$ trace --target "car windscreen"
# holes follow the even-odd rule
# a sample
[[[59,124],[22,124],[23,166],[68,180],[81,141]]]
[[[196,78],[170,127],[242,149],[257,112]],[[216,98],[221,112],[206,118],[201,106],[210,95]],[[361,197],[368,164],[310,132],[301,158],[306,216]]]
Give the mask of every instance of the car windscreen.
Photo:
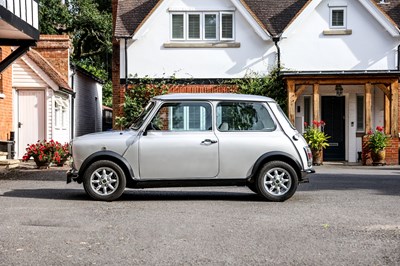
[[[140,128],[143,124],[144,122],[147,118],[151,111],[154,107],[155,106],[155,102],[153,101],[151,101],[143,110],[141,114],[136,118],[130,128],[136,130]]]

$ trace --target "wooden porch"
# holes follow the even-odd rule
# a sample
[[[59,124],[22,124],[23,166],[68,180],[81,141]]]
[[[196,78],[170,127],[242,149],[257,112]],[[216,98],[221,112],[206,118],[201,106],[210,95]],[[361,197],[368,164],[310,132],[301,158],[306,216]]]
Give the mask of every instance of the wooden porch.
[[[399,71],[391,72],[377,72],[371,73],[363,72],[350,74],[345,72],[329,73],[318,72],[310,73],[295,73],[291,72],[283,73],[286,82],[288,95],[288,116],[293,125],[295,122],[296,102],[306,89],[312,87],[312,93],[311,100],[313,103],[312,115],[314,120],[320,121],[321,107],[320,101],[321,97],[320,90],[320,86],[325,85],[360,85],[364,87],[365,129],[364,134],[366,135],[369,131],[374,130],[372,123],[373,110],[372,101],[372,96],[373,88],[379,88],[384,94],[384,129],[386,134],[392,136],[391,144],[395,158],[391,161],[397,161],[393,164],[398,164],[399,120]]]

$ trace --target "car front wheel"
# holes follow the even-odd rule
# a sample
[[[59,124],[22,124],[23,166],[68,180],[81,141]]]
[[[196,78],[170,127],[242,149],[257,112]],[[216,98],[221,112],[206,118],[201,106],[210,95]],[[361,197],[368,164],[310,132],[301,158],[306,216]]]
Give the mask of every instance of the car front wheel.
[[[121,196],[124,191],[126,184],[126,178],[124,173],[120,166],[114,162],[106,160],[100,160],[102,161],[97,161],[90,165],[85,172],[83,185],[85,190],[89,196],[96,200],[111,201],[117,199]]]
[[[298,185],[298,178],[296,173],[292,166],[284,162],[280,161],[272,161],[267,163],[266,163],[260,171],[257,181],[257,187],[259,194],[268,200],[273,201],[284,201],[292,197],[296,190]]]

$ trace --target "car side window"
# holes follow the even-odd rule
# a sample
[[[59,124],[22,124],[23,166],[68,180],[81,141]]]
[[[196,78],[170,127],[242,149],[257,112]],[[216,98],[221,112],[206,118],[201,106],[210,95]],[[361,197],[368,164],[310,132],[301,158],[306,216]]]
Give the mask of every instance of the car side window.
[[[271,131],[275,130],[276,126],[269,112],[266,108],[262,103],[240,102],[222,102],[217,105],[217,126],[219,131]]]
[[[205,102],[183,102],[179,103],[167,103],[163,104],[156,114],[152,120],[150,125],[150,129],[154,130],[171,131],[203,131],[212,130],[212,110],[210,104]]]

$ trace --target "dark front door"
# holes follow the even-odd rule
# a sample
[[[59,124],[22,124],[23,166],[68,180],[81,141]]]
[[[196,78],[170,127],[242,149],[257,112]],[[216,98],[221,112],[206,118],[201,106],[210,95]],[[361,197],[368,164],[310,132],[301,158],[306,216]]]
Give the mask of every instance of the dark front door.
[[[325,129],[325,133],[331,137],[328,139],[329,145],[324,151],[323,156],[325,161],[341,161],[345,160],[345,97],[327,96],[322,96],[321,105],[321,115],[322,119],[326,124]]]

